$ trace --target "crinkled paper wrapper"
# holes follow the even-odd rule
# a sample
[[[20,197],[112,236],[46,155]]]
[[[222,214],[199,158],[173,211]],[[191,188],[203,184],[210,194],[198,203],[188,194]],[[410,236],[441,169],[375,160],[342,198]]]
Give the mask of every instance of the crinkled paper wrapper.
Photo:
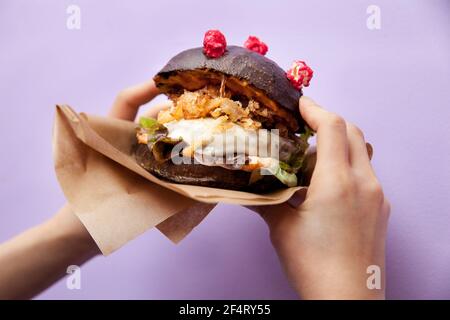
[[[289,188],[262,195],[245,192],[170,183],[160,180],[138,165],[132,153],[132,147],[135,142],[135,133],[136,123],[122,120],[75,113],[68,105],[57,106],[53,137],[53,152],[56,174],[63,191],[73,210],[84,225],[104,255],[109,254],[152,227],[156,227],[171,240],[176,243],[180,241],[196,227],[219,202],[251,206],[277,204],[286,201],[298,190],[305,187]]]

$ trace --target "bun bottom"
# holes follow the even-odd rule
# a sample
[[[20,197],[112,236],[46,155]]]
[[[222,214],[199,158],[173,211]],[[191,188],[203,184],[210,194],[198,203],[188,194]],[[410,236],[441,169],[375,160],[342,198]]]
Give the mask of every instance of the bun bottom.
[[[272,175],[266,175],[256,182],[249,184],[251,173],[240,170],[231,170],[216,166],[207,166],[196,163],[188,164],[175,164],[171,161],[160,162],[156,161],[152,153],[149,149],[147,145],[139,144],[134,147],[134,153],[137,163],[152,174],[163,180],[175,183],[186,184],[210,187],[259,193],[263,193],[287,187]]]

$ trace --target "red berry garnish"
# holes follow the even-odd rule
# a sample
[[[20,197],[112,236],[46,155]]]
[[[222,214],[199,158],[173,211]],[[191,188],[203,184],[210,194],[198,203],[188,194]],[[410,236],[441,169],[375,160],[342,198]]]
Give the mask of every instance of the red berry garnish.
[[[303,86],[308,87],[313,76],[313,70],[303,61],[298,60],[293,63],[292,68],[287,71],[287,76],[288,78],[296,89],[300,90]]]
[[[204,47],[203,51],[205,55],[211,58],[217,58],[223,55],[226,49],[227,44],[226,41],[225,36],[218,30],[210,30],[205,33],[203,44],[203,48]]]
[[[256,52],[262,54],[260,55],[264,55],[266,54],[268,50],[268,46],[258,38],[255,36],[249,36],[247,40],[245,41],[244,46],[244,47],[248,49]]]

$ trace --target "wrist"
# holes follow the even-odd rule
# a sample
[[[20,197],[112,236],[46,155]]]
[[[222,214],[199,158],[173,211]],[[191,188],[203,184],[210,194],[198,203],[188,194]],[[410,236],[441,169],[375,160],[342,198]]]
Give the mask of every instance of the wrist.
[[[46,229],[50,237],[61,244],[67,246],[68,250],[74,251],[88,258],[92,257],[100,253],[97,245],[85,227],[67,204],[66,204],[52,218],[45,222],[43,227]]]
[[[375,299],[379,300],[385,298],[384,262],[376,265],[380,268],[376,275],[367,267],[374,265],[363,261],[358,261],[358,258],[354,257],[348,261],[326,261],[326,259],[320,263],[315,263],[305,267],[302,272],[296,272],[297,277],[293,279],[294,286],[299,296],[305,299],[360,300]]]

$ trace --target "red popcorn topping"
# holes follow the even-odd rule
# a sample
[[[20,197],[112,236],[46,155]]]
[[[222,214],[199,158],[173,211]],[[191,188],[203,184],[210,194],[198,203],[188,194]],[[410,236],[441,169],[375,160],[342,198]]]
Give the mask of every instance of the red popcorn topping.
[[[313,70],[303,61],[298,60],[293,63],[292,68],[287,71],[287,76],[288,78],[296,89],[300,90],[303,86],[308,87],[313,76]]]
[[[264,55],[266,54],[268,50],[268,46],[258,38],[254,36],[249,36],[247,40],[245,41],[244,46],[244,47],[248,49],[256,52],[262,54],[260,55]]]
[[[223,55],[226,49],[227,44],[226,41],[225,36],[218,30],[210,30],[205,33],[203,44],[203,48],[204,47],[203,51],[205,55],[211,58],[217,58]]]

